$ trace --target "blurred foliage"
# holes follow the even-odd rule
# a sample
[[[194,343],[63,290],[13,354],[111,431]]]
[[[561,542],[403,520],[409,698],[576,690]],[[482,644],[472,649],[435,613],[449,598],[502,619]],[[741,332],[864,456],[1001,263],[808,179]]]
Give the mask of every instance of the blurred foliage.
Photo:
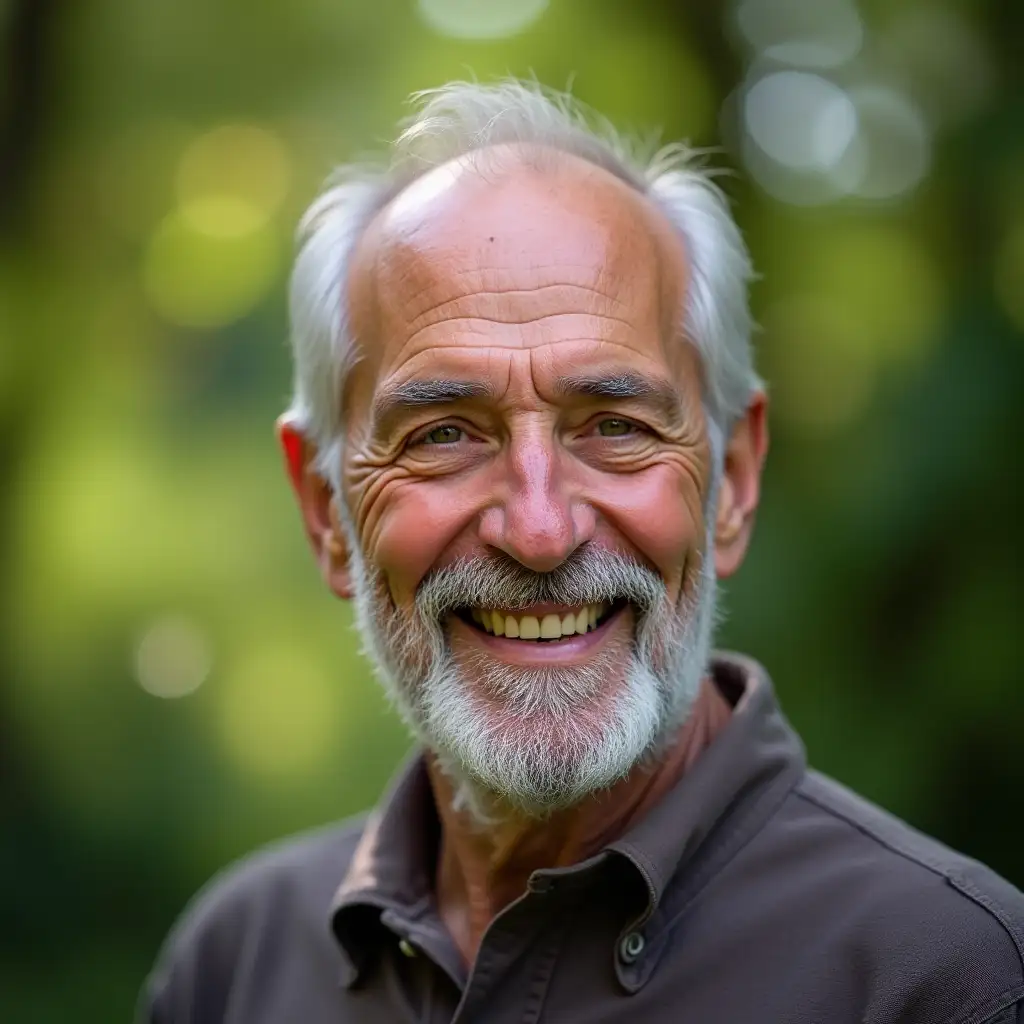
[[[871,165],[861,196],[892,185],[888,199],[819,198],[776,179],[750,145],[760,130],[741,87],[764,61],[778,60],[777,21],[739,4],[552,0],[469,25],[473,5],[442,0],[290,3],[8,0],[0,4],[0,600],[0,871],[4,875],[0,1018],[28,1022],[128,1020],[137,988],[166,930],[190,894],[218,867],[268,838],[357,811],[373,803],[407,743],[360,657],[349,610],[328,599],[307,554],[271,434],[289,385],[283,296],[295,221],[331,167],[387,138],[409,92],[457,77],[528,73],[573,91],[619,124],[727,148],[719,161],[751,172],[724,180],[763,276],[755,291],[761,366],[772,387],[774,440],[755,545],[746,568],[729,587],[723,640],[767,664],[816,765],[1024,884],[1024,838],[1016,809],[1024,768],[1017,746],[1024,703],[1016,652],[1022,542],[1018,404],[1024,373],[1024,123],[1019,56],[1024,10],[1012,2],[864,1],[857,59],[827,73],[835,80],[895,83],[911,101],[869,110],[921,117]],[[796,113],[769,109],[768,141],[791,130]],[[818,82],[806,102],[850,104]],[[812,79],[777,78],[772,96]],[[817,160],[834,133],[807,150]]]

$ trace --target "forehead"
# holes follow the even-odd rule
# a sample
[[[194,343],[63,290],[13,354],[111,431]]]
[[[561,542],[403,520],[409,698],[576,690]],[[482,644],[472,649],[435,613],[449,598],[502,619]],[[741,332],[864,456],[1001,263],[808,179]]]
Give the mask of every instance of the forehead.
[[[544,349],[542,363],[558,361],[558,353],[580,359],[580,348],[590,345],[625,359],[667,361],[667,341],[673,336],[686,273],[681,244],[643,196],[607,172],[575,158],[567,157],[547,167],[517,161],[498,168],[465,161],[445,165],[420,178],[377,217],[356,249],[348,292],[361,357],[349,388],[364,395],[392,376],[415,375],[415,367],[476,360],[503,350]]]

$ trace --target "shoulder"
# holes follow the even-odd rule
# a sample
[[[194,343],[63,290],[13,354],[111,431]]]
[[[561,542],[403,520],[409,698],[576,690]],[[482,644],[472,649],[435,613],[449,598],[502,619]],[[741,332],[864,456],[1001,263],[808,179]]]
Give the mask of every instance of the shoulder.
[[[876,970],[886,997],[914,1004],[912,1019],[982,1021],[1024,996],[1024,894],[983,865],[944,846],[827,777],[811,771],[792,792],[784,815],[792,828],[804,828],[818,837],[815,846],[829,857],[830,890],[837,898],[850,920],[852,953],[861,957],[868,970]]]
[[[207,1005],[221,998],[212,989],[231,977],[241,958],[262,955],[259,948],[269,941],[329,949],[329,910],[332,897],[345,875],[363,831],[365,816],[278,841],[245,857],[214,876],[189,903],[169,935],[143,992],[140,1020],[163,1019],[151,1008],[160,1003],[194,1002]],[[190,1015],[175,1012],[172,1019],[193,1019]]]
[[[204,937],[236,932],[254,924],[265,926],[314,917],[327,921],[331,898],[344,876],[363,830],[364,818],[359,818],[278,841],[245,857],[216,875],[192,900],[171,934],[171,944],[187,945]]]

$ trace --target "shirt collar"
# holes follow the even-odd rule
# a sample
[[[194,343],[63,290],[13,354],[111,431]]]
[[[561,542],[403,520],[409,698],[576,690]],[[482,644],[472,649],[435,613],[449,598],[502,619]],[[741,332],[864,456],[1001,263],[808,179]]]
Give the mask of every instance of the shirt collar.
[[[713,874],[714,866],[727,856],[730,843],[707,843],[708,836],[741,817],[757,823],[768,816],[753,813],[757,807],[774,807],[771,794],[785,795],[806,768],[802,743],[779,709],[768,673],[755,661],[738,654],[718,654],[712,659],[711,677],[734,709],[730,722],[656,807],[599,855],[580,865],[535,872],[536,881],[588,873],[611,856],[619,858],[640,877],[647,893],[646,905],[630,928],[640,927],[655,918],[671,881],[682,872],[693,870],[693,884]],[[390,911],[413,921],[431,909],[440,826],[423,757],[417,754],[405,765],[366,826],[349,867],[335,895],[331,910],[332,928],[346,957],[346,982],[355,981],[371,950],[369,922]],[[746,829],[730,828],[733,844],[748,833]],[[710,846],[715,848],[714,864],[706,855]]]
[[[352,984],[361,973],[372,951],[371,937],[380,937],[379,925],[382,914],[400,912],[407,917],[419,916],[430,906],[440,833],[440,825],[425,763],[421,754],[415,754],[403,765],[377,807],[367,820],[349,866],[335,894],[331,907],[331,927],[344,955],[343,984]]]
[[[633,863],[648,884],[651,910],[660,902],[670,881],[704,848],[706,839],[728,818],[732,819],[780,780],[788,790],[806,766],[803,744],[780,711],[768,673],[755,661],[737,654],[718,654],[711,665],[714,681],[734,709],[730,722],[699,757],[666,797],[622,837],[607,846]]]

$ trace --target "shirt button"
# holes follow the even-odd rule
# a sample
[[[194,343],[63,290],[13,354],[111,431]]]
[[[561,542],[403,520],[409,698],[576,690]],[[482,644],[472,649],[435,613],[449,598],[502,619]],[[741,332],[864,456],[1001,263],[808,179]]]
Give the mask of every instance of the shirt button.
[[[408,940],[403,938],[398,941],[398,947],[402,954],[409,958],[414,958],[418,955],[416,950]]]
[[[645,939],[642,933],[638,932],[629,932],[621,941],[619,947],[619,957],[626,964],[632,964],[636,962],[642,953],[645,946]]]

